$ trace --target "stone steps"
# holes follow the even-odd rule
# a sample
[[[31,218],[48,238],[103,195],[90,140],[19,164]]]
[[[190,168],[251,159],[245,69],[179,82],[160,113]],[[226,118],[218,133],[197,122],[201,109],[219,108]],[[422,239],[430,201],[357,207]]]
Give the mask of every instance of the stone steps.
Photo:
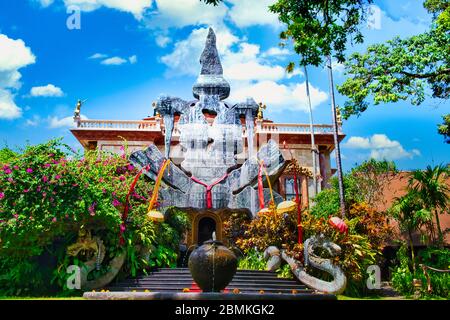
[[[121,282],[111,284],[107,289],[111,291],[119,291],[144,292],[147,290],[153,292],[182,292],[184,288],[189,288],[191,292],[201,292],[193,280],[187,268],[163,268],[146,276],[142,276],[134,279],[127,279]],[[266,293],[275,293],[292,294],[294,289],[297,293],[312,293],[314,292],[306,287],[306,286],[295,280],[289,279],[278,278],[276,273],[267,271],[243,270],[238,270],[233,279],[224,291],[230,292],[236,289],[243,293],[257,293],[262,290]]]

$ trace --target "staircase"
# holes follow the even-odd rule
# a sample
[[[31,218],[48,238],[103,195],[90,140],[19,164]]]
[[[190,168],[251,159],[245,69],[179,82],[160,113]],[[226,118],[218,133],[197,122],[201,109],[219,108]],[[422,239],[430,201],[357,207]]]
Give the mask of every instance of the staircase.
[[[121,282],[111,283],[107,289],[111,291],[132,291],[141,292],[147,290],[151,292],[183,292],[183,289],[188,288],[190,292],[201,292],[197,285],[193,280],[188,268],[162,268],[157,271],[153,272],[146,276],[142,276],[134,279],[127,279]],[[231,292],[236,288],[242,293],[258,293],[262,290],[266,293],[285,293],[292,294],[294,289],[298,293],[313,293],[313,291],[297,281],[288,279],[278,278],[276,273],[267,271],[243,270],[238,270],[233,279],[223,292]]]

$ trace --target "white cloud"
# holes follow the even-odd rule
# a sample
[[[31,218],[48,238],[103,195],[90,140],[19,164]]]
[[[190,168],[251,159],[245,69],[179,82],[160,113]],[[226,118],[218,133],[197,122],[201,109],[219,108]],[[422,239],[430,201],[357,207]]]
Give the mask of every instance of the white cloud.
[[[13,96],[10,91],[6,90],[0,88],[0,119],[5,119],[10,120],[21,117],[22,113],[22,109],[20,108],[15,104]]]
[[[108,57],[108,55],[100,53],[96,53],[94,54],[87,59],[103,59]]]
[[[25,123],[25,126],[30,127],[34,127],[38,125],[40,123],[41,119],[38,115],[34,115],[31,119],[27,119]]]
[[[48,118],[49,126],[49,128],[56,129],[54,128],[74,127],[75,127],[75,122],[73,116],[63,117],[65,118],[59,118],[55,116]],[[80,115],[81,119],[87,119],[87,117],[83,115]]]
[[[251,84],[242,84],[235,89],[231,94],[230,99],[236,101],[243,101],[248,97],[252,97],[258,102],[262,102],[271,107],[271,111],[279,111],[288,109],[293,110],[308,111],[308,104],[306,93],[306,87],[305,82],[298,84],[291,84],[287,85],[283,84],[279,84],[274,81],[266,80]],[[310,91],[312,108],[316,107],[328,99],[328,95],[324,92],[310,84]]]
[[[240,28],[247,27],[254,25],[269,25],[277,27],[281,25],[278,19],[276,14],[270,12],[268,6],[274,4],[276,0],[228,0],[233,5],[229,11],[229,16],[234,23]]]
[[[343,146],[347,148],[354,149],[370,150],[370,156],[368,157],[380,160],[382,159],[391,160],[395,160],[405,158],[411,159],[415,156],[420,156],[421,154],[418,149],[413,149],[410,151],[406,151],[399,141],[395,140],[391,140],[389,137],[384,134],[375,134],[368,138],[355,136],[350,138]]]
[[[54,1],[55,0],[34,0],[35,2],[39,2],[40,5],[45,8],[51,5]]]
[[[101,61],[101,64],[106,65],[121,65],[127,63],[127,60],[123,58],[119,57],[115,56],[117,57],[113,57],[105,59]]]
[[[217,6],[207,5],[205,3],[198,0],[155,0],[156,10],[153,11],[145,16],[145,24],[152,29],[167,29],[172,27],[179,28],[186,27],[184,26],[209,25],[218,26],[223,24],[223,21],[227,13],[228,9],[226,5],[222,3]]]
[[[3,34],[0,34],[0,72],[14,72],[21,68],[34,63],[36,59],[32,52],[30,48],[25,45],[24,41],[20,39],[14,40]]]
[[[61,88],[57,87],[53,84],[49,84],[45,86],[32,87],[30,91],[30,95],[33,97],[62,97],[64,94]]]
[[[130,13],[134,15],[137,19],[141,19],[146,9],[150,8],[152,4],[153,0],[125,0],[127,1],[119,0],[64,0],[66,7],[73,5],[79,6],[80,10],[89,12],[97,9],[103,7],[114,9],[121,11]]]
[[[137,56],[135,55],[131,56],[130,55],[129,60],[128,58],[130,64],[133,64],[137,63]]]
[[[22,109],[15,104],[14,99],[14,95],[10,89],[19,89],[21,85],[20,81],[21,75],[18,70],[28,65],[35,63],[36,58],[31,51],[31,49],[25,45],[24,41],[20,39],[14,40],[3,34],[0,34],[0,114],[0,119],[14,119],[20,117],[22,114]]]
[[[354,137],[350,137],[348,141],[344,144],[346,148],[361,149],[369,149],[370,147],[370,142],[369,138],[360,137],[356,136],[352,136]]]
[[[172,41],[170,37],[162,35],[158,35],[155,39],[156,44],[160,47],[164,48]]]
[[[274,47],[272,47],[262,54],[263,57],[270,57],[285,56],[291,54],[291,52],[286,48]]]

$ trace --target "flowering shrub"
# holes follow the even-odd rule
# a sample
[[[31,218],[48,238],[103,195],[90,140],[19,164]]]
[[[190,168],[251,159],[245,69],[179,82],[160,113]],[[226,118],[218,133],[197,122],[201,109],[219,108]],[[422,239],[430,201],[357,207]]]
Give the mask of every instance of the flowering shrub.
[[[151,183],[141,176],[130,198],[130,211],[124,236],[125,246],[119,246],[119,233],[126,196],[137,171],[127,160],[125,152],[120,156],[103,152],[85,152],[84,157],[72,152],[64,152],[68,147],[62,144],[57,139],[44,144],[28,147],[16,156],[9,157],[8,162],[1,164],[0,173],[0,294],[40,294],[44,292],[58,292],[65,284],[67,265],[83,263],[76,257],[69,257],[66,253],[67,246],[77,241],[78,232],[82,228],[101,238],[105,245],[107,252],[103,269],[92,272],[91,277],[107,272],[107,262],[123,250],[127,250],[127,262],[123,269],[126,273],[135,275],[137,271],[150,265],[149,261],[139,257],[142,247],[157,246],[165,246],[176,254],[171,241],[160,234],[170,233],[172,238],[180,232],[166,223],[156,224],[145,218],[147,200],[151,194]]]

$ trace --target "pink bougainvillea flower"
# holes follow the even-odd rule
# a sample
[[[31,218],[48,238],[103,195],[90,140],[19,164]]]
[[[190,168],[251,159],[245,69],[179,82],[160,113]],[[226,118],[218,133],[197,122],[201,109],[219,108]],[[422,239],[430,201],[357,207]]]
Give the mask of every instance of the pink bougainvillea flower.
[[[120,205],[121,203],[116,199],[114,199],[112,203],[114,207],[115,206],[116,207]]]
[[[12,172],[12,170],[8,168],[6,169],[4,169],[4,173],[7,174],[11,174]]]
[[[23,191],[24,193],[28,193],[29,191],[29,189],[24,189]]]
[[[106,192],[106,189],[104,188],[103,187],[102,191],[105,195]]]
[[[43,176],[42,178],[43,182],[47,182],[49,180],[47,176]]]
[[[59,174],[55,176],[55,179],[58,180],[61,178],[61,174],[60,176]]]
[[[102,178],[98,178],[100,179],[98,180],[100,183],[104,182],[104,178],[100,177]]]
[[[44,165],[44,168],[48,168],[52,165],[48,163]]]
[[[0,199],[3,199],[5,196],[6,195],[2,192],[0,192]]]
[[[122,224],[120,226],[120,231],[123,232],[125,231],[125,226],[126,225]]]
[[[32,173],[33,171],[33,169],[29,168],[27,168],[26,171],[28,173]]]
[[[52,153],[48,155],[50,156],[48,157],[52,157],[56,154]]]
[[[57,220],[57,218],[55,216],[52,220],[52,222],[56,222]]]
[[[130,164],[127,166],[127,168],[130,172],[131,171],[134,169],[134,166]]]
[[[13,178],[10,177],[6,180],[8,180],[8,182],[12,183],[14,181]]]
[[[120,181],[124,181],[125,179],[125,178],[122,174],[119,178]]]
[[[95,214],[95,210],[96,202],[93,202],[89,208],[88,209],[89,212],[91,216],[94,216]]]
[[[19,168],[19,166],[15,165],[13,168],[16,170],[20,169]]]
[[[17,219],[19,216],[18,214],[13,214],[13,217]]]
[[[79,185],[76,183],[71,185],[74,187],[77,187]]]

